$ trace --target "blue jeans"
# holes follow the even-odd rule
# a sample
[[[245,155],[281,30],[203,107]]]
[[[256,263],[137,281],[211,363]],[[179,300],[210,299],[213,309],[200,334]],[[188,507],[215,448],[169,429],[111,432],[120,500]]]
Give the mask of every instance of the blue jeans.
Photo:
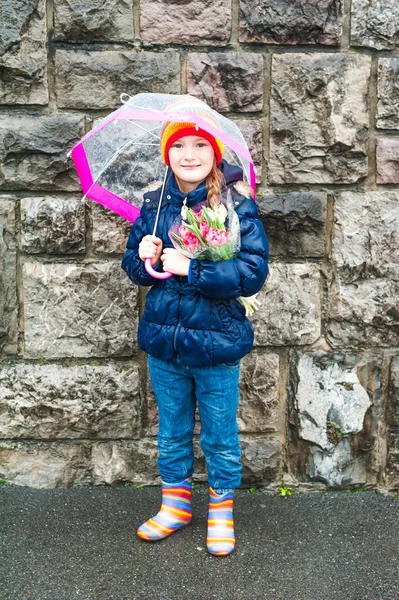
[[[150,376],[158,407],[159,417],[158,449],[159,453],[158,465],[161,479],[169,483],[177,483],[192,475],[194,470],[193,437],[195,422],[195,412],[197,400],[201,422],[200,443],[207,462],[209,485],[219,494],[229,489],[239,487],[241,480],[241,456],[236,415],[239,399],[238,387],[240,367],[240,362],[204,367],[189,367],[179,362],[165,361],[149,356],[148,361]]]

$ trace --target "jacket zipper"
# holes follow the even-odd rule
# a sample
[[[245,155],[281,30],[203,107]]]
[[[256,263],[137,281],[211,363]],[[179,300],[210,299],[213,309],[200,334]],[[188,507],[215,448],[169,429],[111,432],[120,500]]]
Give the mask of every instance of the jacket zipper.
[[[178,308],[178,322],[174,333],[174,337],[173,344],[175,352],[177,353],[177,347],[176,343],[178,331],[180,327],[180,309],[182,298],[181,294],[180,293]],[[182,219],[186,219],[187,209],[187,197],[183,200],[183,204],[181,209],[181,213]],[[179,279],[181,280],[180,276]]]
[[[178,321],[174,334],[174,339],[173,343],[175,352],[177,353],[177,346],[176,344],[177,334],[180,327],[180,309],[182,298],[181,294],[179,298],[178,311]]]

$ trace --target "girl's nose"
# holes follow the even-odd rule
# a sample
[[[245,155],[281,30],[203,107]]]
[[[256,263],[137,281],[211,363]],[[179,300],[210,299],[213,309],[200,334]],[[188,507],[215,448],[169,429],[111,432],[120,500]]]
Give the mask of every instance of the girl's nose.
[[[185,159],[186,159],[190,160],[194,158],[194,152],[193,148],[189,147],[188,146],[185,150]]]

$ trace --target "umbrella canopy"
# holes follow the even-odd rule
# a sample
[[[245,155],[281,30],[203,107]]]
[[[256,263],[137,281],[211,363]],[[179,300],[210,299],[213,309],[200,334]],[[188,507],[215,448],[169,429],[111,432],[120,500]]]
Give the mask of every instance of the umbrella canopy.
[[[178,95],[143,93],[132,97],[121,93],[122,106],[97,123],[91,131],[81,139],[71,152],[81,184],[84,196],[99,203],[132,222],[138,217],[143,199],[143,188],[150,182],[164,180],[166,168],[160,152],[160,139],[162,130],[166,122],[184,122],[193,123],[224,143],[224,157],[228,163],[239,166],[243,170],[244,178],[251,185],[255,192],[255,169],[246,143],[241,132],[235,123],[215,111],[203,102],[189,95]]]

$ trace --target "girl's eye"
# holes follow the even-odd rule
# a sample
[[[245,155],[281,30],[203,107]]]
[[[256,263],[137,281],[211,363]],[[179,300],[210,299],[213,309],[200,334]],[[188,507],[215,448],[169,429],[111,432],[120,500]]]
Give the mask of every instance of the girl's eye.
[[[182,144],[178,143],[176,143],[172,145],[172,148],[181,148],[182,146]]]

